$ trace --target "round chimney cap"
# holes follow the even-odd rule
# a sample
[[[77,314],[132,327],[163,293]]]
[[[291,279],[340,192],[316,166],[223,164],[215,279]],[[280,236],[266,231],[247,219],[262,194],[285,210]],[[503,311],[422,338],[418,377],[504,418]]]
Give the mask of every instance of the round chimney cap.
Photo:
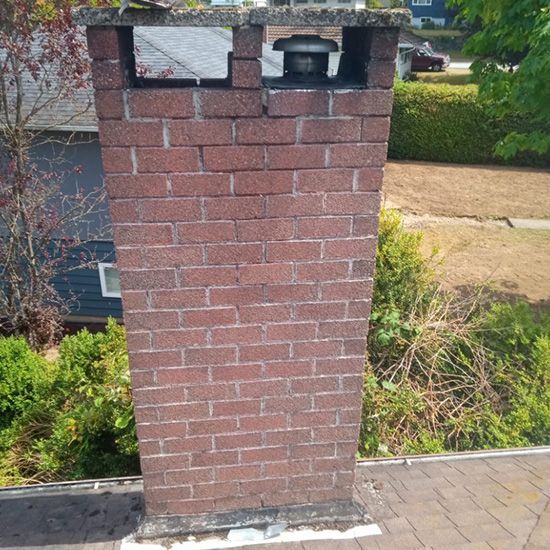
[[[325,53],[338,51],[338,46],[336,41],[328,39],[324,39],[317,35],[294,35],[287,38],[281,38],[276,40],[273,45],[273,50],[295,53]]]

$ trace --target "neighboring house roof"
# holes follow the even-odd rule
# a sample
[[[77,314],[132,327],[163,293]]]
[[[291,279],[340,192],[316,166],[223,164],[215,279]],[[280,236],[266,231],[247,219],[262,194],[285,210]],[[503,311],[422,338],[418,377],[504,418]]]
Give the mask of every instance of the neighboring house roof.
[[[232,36],[231,31],[219,28],[197,27],[142,27],[134,29],[134,39],[137,51],[137,61],[150,69],[150,75],[154,75],[164,69],[173,68],[173,78],[224,78],[227,74],[227,54],[232,48]],[[38,129],[48,129],[66,131],[97,131],[97,120],[93,100],[93,91],[91,87],[86,89],[79,90],[70,98],[56,98],[49,107],[42,109],[33,116],[31,127]],[[24,106],[28,112],[36,102],[52,101],[56,87],[54,81],[50,92],[34,80],[28,74],[24,76],[25,88]],[[276,75],[282,73],[282,52],[274,52],[269,45],[264,44],[262,64],[264,75]],[[40,48],[39,44],[35,44],[33,48]]]
[[[137,61],[150,69],[150,77],[169,67],[174,71],[172,78],[224,78],[227,74],[227,54],[232,48],[232,34],[230,30],[208,27],[140,27],[133,30]],[[58,98],[48,109],[43,109],[33,117],[32,127],[42,129],[46,128],[64,131],[97,131],[97,121],[93,101],[93,91],[91,87],[76,92],[72,98]],[[273,51],[271,44],[263,44],[262,73],[267,76],[281,75],[283,71],[283,52]],[[29,109],[41,94],[43,98],[48,98],[48,92],[40,89],[36,82],[28,75],[25,83],[26,103]],[[335,75],[338,65],[339,53],[330,56],[330,72]]]

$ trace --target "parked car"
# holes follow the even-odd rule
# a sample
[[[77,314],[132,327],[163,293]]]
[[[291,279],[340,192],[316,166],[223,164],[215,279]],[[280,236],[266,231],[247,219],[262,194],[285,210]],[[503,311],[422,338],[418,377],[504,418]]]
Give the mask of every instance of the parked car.
[[[430,71],[438,72],[447,68],[450,63],[450,56],[446,54],[434,52],[428,42],[420,46],[416,46],[413,54],[412,63],[412,71]]]

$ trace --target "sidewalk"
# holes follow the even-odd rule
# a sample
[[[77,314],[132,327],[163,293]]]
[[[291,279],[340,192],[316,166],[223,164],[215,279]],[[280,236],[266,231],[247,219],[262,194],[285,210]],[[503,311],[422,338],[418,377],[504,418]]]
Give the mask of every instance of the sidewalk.
[[[403,549],[414,548],[529,549],[550,548],[550,453],[486,459],[477,458],[406,465],[396,464],[358,465],[357,493],[384,534],[360,539],[321,542],[317,541],[288,544],[246,546],[247,550],[332,550],[337,546],[338,550]],[[31,494],[11,495],[0,494],[0,549],[49,550],[114,550],[119,548],[121,539],[132,531],[137,523],[142,505],[140,483],[95,489],[68,489],[61,491],[35,491]]]

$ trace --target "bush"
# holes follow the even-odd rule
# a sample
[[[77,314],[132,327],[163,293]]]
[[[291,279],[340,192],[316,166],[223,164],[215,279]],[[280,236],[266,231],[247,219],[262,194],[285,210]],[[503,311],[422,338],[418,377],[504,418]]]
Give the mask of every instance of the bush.
[[[550,443],[550,320],[544,316],[536,316],[527,304],[494,304],[487,308],[480,292],[466,297],[441,290],[436,281],[434,258],[424,258],[420,252],[421,232],[409,233],[404,228],[399,213],[382,212],[370,332],[368,338],[366,376],[360,446],[360,452],[366,456],[406,454],[521,446]]]
[[[64,338],[59,349],[59,358],[52,368],[56,375],[49,381],[48,393],[37,396],[34,406],[14,416],[10,425],[0,432],[0,482],[4,484],[16,484],[137,474],[139,470],[138,450],[132,404],[124,328],[111,319],[103,333],[92,334],[86,330]],[[30,378],[32,387],[35,380],[41,380],[40,374],[35,369]]]
[[[53,367],[40,356],[32,351],[24,339],[15,337],[0,337],[0,431],[12,423],[14,419],[35,406],[39,402],[46,398],[53,373]]]
[[[473,85],[461,86],[453,86],[442,84],[429,84],[418,82],[396,82],[394,104],[389,142],[389,158],[400,159],[461,163],[467,164],[506,163],[503,159],[494,154],[495,145],[511,131],[523,133],[536,129],[534,124],[522,117],[508,117],[504,119],[496,120],[489,115],[486,108],[477,98],[477,87]],[[550,166],[550,157],[524,153],[507,163],[530,166]]]

